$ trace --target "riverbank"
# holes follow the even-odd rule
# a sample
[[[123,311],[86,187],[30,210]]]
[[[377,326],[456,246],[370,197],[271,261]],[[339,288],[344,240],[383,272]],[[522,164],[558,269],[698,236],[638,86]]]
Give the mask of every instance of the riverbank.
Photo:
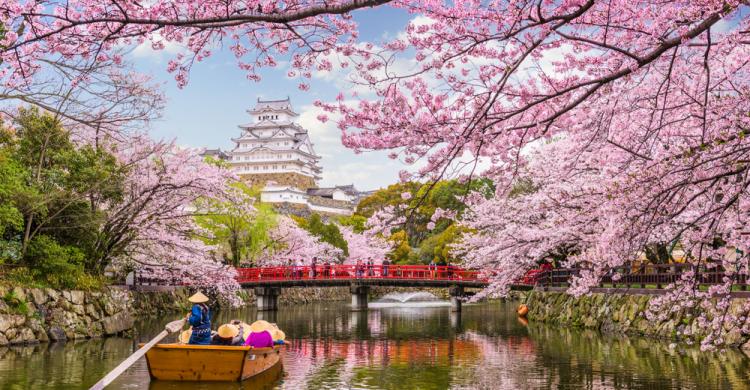
[[[32,288],[26,289],[18,287],[10,288],[0,286],[0,345],[32,343],[92,338],[118,334],[131,330],[135,321],[131,311],[132,299],[129,291],[113,288],[90,292],[78,291],[63,291],[46,288]]]
[[[645,313],[654,295],[636,294],[611,294],[597,293],[576,297],[563,292],[552,292],[534,291],[529,293],[524,301],[529,307],[528,320],[599,330],[603,333],[615,333],[642,336],[690,344],[699,343],[706,335],[704,328],[700,327],[697,320],[684,310],[672,311],[663,321],[651,321],[645,317]],[[726,347],[750,350],[750,335],[742,332],[740,325],[727,323],[721,330],[720,336]],[[736,298],[732,301],[729,312],[748,319],[747,299]]]

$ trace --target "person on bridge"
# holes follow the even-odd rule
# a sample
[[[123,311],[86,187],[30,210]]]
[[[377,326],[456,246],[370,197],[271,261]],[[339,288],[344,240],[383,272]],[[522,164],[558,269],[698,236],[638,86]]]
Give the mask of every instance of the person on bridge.
[[[192,328],[192,330],[188,344],[205,345],[209,345],[211,342],[211,315],[209,307],[205,304],[209,301],[209,298],[199,291],[188,299],[193,305],[190,313],[186,317]]]
[[[368,258],[367,265],[367,273],[370,277],[374,276],[374,263],[372,259],[373,258]]]
[[[331,265],[329,261],[327,261],[324,263],[323,270],[323,274],[324,278],[330,278],[331,276]]]
[[[311,275],[313,279],[316,278],[317,274],[317,268],[316,270],[317,262],[317,257],[313,257],[311,261]]]
[[[355,268],[356,278],[362,278],[364,269],[363,270],[363,265],[361,259],[358,259],[356,263]]]
[[[292,275],[293,267],[293,261],[290,259],[289,258],[286,269],[284,269],[284,274],[285,278],[289,279]]]
[[[390,263],[390,262],[387,258],[383,260],[382,265],[382,276],[384,277],[388,277],[388,270]]]
[[[435,259],[432,259],[429,264],[428,268],[430,272],[431,278],[433,278],[433,280],[436,276],[437,265],[436,264],[434,260]]]

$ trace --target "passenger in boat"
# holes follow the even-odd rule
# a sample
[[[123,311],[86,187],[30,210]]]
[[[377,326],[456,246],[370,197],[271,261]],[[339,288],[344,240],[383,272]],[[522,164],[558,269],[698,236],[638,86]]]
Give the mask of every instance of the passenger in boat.
[[[256,348],[263,348],[272,347],[274,343],[270,330],[272,330],[272,325],[266,321],[262,320],[259,320],[250,325],[250,333],[245,342],[245,346],[250,346]]]
[[[274,324],[274,328],[272,332],[273,345],[284,345],[285,343],[285,333],[279,329]]]
[[[207,297],[199,291],[188,299],[193,305],[191,312],[187,317],[189,322],[192,327],[192,332],[189,340],[189,344],[204,345],[209,345],[211,342],[211,315],[210,310],[206,304],[210,298]]]
[[[243,332],[242,325],[228,324],[224,324],[219,327],[216,334],[212,337],[211,344],[214,345],[240,346],[244,345],[245,341],[242,336]]]

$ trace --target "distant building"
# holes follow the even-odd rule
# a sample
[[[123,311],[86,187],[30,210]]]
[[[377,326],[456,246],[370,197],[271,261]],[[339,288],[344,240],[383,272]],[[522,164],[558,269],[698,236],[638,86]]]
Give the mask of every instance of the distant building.
[[[258,100],[256,106],[248,111],[252,122],[239,126],[242,131],[239,137],[231,139],[235,145],[233,149],[225,153],[220,150],[208,149],[202,154],[225,159],[242,180],[252,185],[263,186],[260,199],[264,202],[286,205],[285,210],[297,211],[303,214],[310,211],[324,214],[347,215],[352,214],[361,194],[353,185],[338,186],[329,188],[319,188],[317,184],[321,176],[320,157],[315,152],[307,131],[293,121],[299,115],[293,111],[289,98],[282,100]]]

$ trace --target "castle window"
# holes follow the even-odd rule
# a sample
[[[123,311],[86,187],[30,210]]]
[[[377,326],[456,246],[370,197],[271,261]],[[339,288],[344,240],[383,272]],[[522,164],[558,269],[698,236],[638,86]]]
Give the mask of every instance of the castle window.
[[[254,166],[254,171],[258,171],[259,167],[258,166]]]

